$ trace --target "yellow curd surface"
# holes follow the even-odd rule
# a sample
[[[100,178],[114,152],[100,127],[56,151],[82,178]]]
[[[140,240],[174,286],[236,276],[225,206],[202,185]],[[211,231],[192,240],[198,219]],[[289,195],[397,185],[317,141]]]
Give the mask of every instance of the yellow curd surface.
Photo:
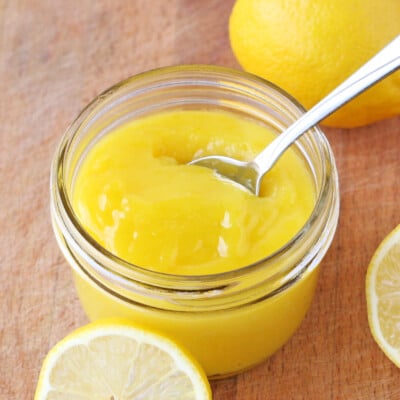
[[[256,262],[277,250],[291,239],[303,226],[312,212],[316,196],[313,180],[302,158],[293,150],[287,151],[270,173],[265,176],[260,197],[255,196],[237,186],[218,177],[212,170],[202,167],[185,165],[190,159],[207,154],[223,154],[242,159],[251,159],[275,137],[262,125],[227,112],[182,110],[151,115],[122,126],[98,141],[88,153],[80,168],[75,181],[73,195],[73,207],[83,226],[97,242],[119,257],[139,266],[166,273],[188,275],[204,275],[233,270]],[[270,355],[287,341],[302,321],[313,296],[318,269],[305,272],[301,278],[280,293],[259,302],[223,310],[194,312],[166,311],[151,307],[125,301],[109,293],[79,272],[75,272],[75,281],[83,307],[91,319],[116,316],[125,317],[163,332],[184,345],[198,358],[209,376],[224,376],[247,368],[258,363]]]
[[[193,275],[211,274],[230,270],[250,264],[271,254],[290,240],[302,227],[311,213],[315,200],[314,183],[301,158],[289,150],[274,168],[264,179],[260,198],[219,177],[211,169],[185,164],[196,157],[209,154],[225,154],[241,159],[253,158],[275,136],[262,126],[229,113],[205,111],[177,111],[140,119],[120,128],[97,143],[89,153],[81,167],[75,183],[73,205],[84,227],[98,242],[114,254],[136,265],[167,273]]]

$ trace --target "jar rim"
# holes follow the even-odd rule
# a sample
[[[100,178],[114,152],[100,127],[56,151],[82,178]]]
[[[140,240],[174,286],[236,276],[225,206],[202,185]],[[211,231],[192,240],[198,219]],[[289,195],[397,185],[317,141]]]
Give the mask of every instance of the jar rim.
[[[215,77],[217,75],[243,80],[248,84],[272,90],[284,98],[300,113],[304,113],[305,109],[295,98],[273,83],[249,73],[226,67],[202,64],[190,64],[157,68],[134,75],[110,87],[97,96],[81,111],[73,122],[66,130],[57,148],[52,164],[50,181],[52,201],[52,210],[56,207],[56,215],[62,215],[63,224],[68,225],[68,229],[64,232],[72,242],[83,242],[93,255],[107,258],[116,268],[109,268],[109,272],[114,273],[122,268],[127,274],[133,273],[137,276],[148,277],[161,281],[194,283],[200,281],[218,282],[232,279],[260,268],[267,268],[268,264],[279,258],[290,248],[294,246],[308,233],[328,200],[328,192],[327,187],[331,178],[337,181],[337,177],[332,175],[332,171],[325,171],[322,186],[318,192],[312,212],[302,228],[287,242],[281,247],[269,255],[250,264],[231,270],[209,274],[188,275],[174,274],[152,270],[129,262],[119,257],[99,244],[84,228],[76,215],[69,199],[68,191],[65,185],[64,172],[64,163],[68,147],[81,126],[102,103],[104,99],[115,94],[120,90],[130,85],[156,77],[180,74],[199,73]],[[327,139],[321,130],[316,126],[309,130],[318,139],[318,143],[327,150],[324,154],[328,155],[329,164],[335,164]],[[125,277],[125,273],[121,274],[117,274]]]

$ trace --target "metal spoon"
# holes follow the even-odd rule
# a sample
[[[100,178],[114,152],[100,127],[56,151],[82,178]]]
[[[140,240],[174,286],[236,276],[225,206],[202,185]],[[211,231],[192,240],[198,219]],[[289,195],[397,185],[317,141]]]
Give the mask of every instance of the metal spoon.
[[[220,175],[243,186],[254,194],[259,195],[262,178],[273,166],[285,150],[305,132],[333,112],[342,106],[350,100],[400,67],[400,36],[398,36],[339,86],[291,125],[251,161],[245,162],[230,157],[217,155],[207,156],[192,160],[189,164],[212,168]]]

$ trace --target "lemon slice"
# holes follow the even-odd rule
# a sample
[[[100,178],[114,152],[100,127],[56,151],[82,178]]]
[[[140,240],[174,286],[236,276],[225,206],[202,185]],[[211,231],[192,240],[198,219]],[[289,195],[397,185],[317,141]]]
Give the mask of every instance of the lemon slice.
[[[153,332],[134,327],[124,322],[98,322],[90,324],[73,332],[57,344],[48,354],[43,364],[35,395],[35,400],[123,400],[178,399],[195,400],[211,399],[210,387],[205,374],[195,360],[171,341]]]
[[[369,265],[366,280],[366,293],[369,325],[374,338],[385,354],[400,368],[400,225],[398,225],[383,241],[376,251]]]

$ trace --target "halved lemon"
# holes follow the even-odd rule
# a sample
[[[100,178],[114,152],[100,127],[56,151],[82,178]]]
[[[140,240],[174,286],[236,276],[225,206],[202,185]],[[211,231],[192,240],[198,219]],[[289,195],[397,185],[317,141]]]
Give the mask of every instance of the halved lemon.
[[[383,241],[376,251],[369,265],[366,280],[366,293],[369,325],[373,336],[375,340],[386,355],[400,368],[400,225],[398,225]]]
[[[122,400],[179,399],[196,400],[211,399],[211,391],[206,375],[196,361],[187,353],[170,340],[153,332],[132,326],[129,322],[117,321],[92,323],[73,332],[54,346],[47,356],[42,367],[34,400]]]

